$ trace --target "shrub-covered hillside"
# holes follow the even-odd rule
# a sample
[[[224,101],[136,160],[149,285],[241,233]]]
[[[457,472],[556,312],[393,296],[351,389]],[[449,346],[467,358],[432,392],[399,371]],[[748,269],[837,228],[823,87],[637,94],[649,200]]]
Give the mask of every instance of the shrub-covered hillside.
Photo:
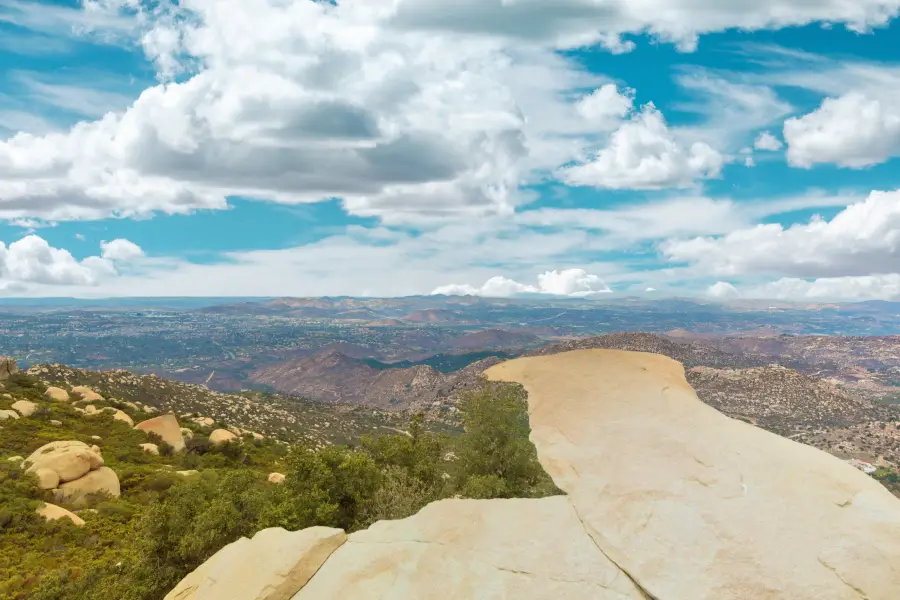
[[[487,384],[464,399],[460,406],[465,433],[455,436],[426,431],[419,416],[403,424],[404,434],[363,435],[354,445],[289,443],[243,431],[226,421],[178,418],[184,450],[164,440],[167,435],[146,432],[133,426],[161,415],[138,395],[112,400],[69,388],[69,401],[51,399],[43,382],[35,376],[17,374],[0,383],[0,467],[0,600],[159,600],[183,577],[226,544],[267,527],[278,526],[293,530],[319,524],[357,530],[377,520],[407,517],[432,500],[452,496],[477,497],[533,497],[559,493],[539,465],[530,441],[524,393],[518,386]],[[46,481],[47,470],[34,468],[56,457],[56,453],[92,460],[88,473],[70,482]],[[108,468],[118,480],[118,496],[105,489],[80,495],[73,487]],[[54,505],[71,512],[51,521],[37,513]],[[49,469],[53,478],[72,466],[63,460]],[[51,442],[70,442],[59,448]]]

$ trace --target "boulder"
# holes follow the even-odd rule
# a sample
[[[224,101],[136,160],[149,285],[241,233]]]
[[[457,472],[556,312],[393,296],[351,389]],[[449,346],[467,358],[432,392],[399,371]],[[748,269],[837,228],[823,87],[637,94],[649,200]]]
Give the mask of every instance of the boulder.
[[[19,420],[19,413],[13,410],[0,410],[0,420],[5,420],[9,419],[14,420]]]
[[[184,579],[163,600],[287,600],[306,583],[326,560],[347,538],[342,530],[325,527],[313,527],[297,532],[289,532],[280,528],[265,529],[255,534],[252,539],[243,538],[223,548]]]
[[[223,429],[215,429],[209,436],[209,441],[214,445],[221,445],[237,439],[239,437],[230,431]]]
[[[9,378],[9,376],[19,372],[19,368],[15,360],[8,356],[0,356],[0,380],[4,380]]]
[[[17,411],[21,416],[25,417],[29,417],[33,415],[38,409],[38,405],[33,402],[25,400],[19,400],[11,405],[12,409]]]
[[[57,520],[65,518],[69,519],[75,526],[82,526],[85,524],[84,520],[73,513],[57,505],[44,503],[45,504],[35,512],[47,520]]]
[[[164,441],[173,446],[175,452],[184,451],[185,445],[180,426],[175,416],[171,414],[166,414],[138,423],[135,427],[140,430],[154,433],[160,436]]]
[[[91,388],[87,386],[76,386],[72,388],[72,393],[79,394],[84,401],[93,402],[99,402],[104,400],[103,396],[98,393]]]
[[[256,432],[252,432],[252,437],[253,435],[254,440],[261,440],[265,439],[265,436],[262,434]]]
[[[197,417],[193,419],[195,423],[206,426],[211,426],[215,424],[215,420],[209,417]]]
[[[57,426],[61,426],[62,424],[62,422],[58,420],[51,420],[48,422],[52,425]]]
[[[120,410],[116,410],[116,411],[113,415],[113,420],[120,421],[125,423],[129,426],[134,426],[133,419],[129,415],[124,412]]]
[[[64,402],[68,402],[70,398],[68,392],[62,388],[50,386],[46,389],[45,394],[49,399],[53,401]]]
[[[274,472],[269,474],[267,478],[268,482],[275,484],[279,484],[283,483],[285,479],[285,474]]]
[[[16,463],[20,463],[24,461],[24,457],[20,456],[14,456],[6,458],[9,463],[10,462]]]
[[[159,449],[157,445],[152,443],[144,443],[139,445],[143,451],[155,455],[159,455]]]
[[[25,464],[29,472],[35,472],[40,469],[48,469],[56,472],[61,482],[72,481],[82,477],[90,471],[103,466],[104,462],[99,453],[82,442],[76,441],[59,441],[46,444],[34,452],[26,459]]]
[[[56,488],[60,482],[60,478],[56,471],[46,468],[40,468],[33,471],[38,480],[38,487],[41,489],[47,490]]]
[[[84,413],[88,415],[92,415],[97,413],[98,412],[97,408],[93,405],[86,405],[84,408]]]
[[[199,470],[182,470],[180,471],[176,471],[175,473],[181,476],[187,477],[199,474]]]
[[[120,482],[115,472],[107,467],[101,467],[76,480],[59,484],[62,501],[77,507],[88,505],[89,495],[103,493],[115,497],[120,497]]]
[[[185,427],[181,427],[183,428],[180,428],[181,433],[184,440],[189,440],[193,439],[193,431],[190,429]]]

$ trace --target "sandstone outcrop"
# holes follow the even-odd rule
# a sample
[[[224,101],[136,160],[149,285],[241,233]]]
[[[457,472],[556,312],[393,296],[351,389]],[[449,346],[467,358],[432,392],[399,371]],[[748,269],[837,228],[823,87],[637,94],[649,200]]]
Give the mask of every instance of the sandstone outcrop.
[[[113,419],[119,421],[126,423],[129,426],[134,426],[133,419],[129,415],[124,412],[120,410],[116,410],[113,415]]]
[[[57,472],[48,468],[40,468],[33,471],[38,480],[38,488],[45,490],[55,489],[60,483],[60,479]]]
[[[900,585],[900,502],[876,481],[835,457],[725,416],[700,401],[685,379],[683,365],[659,355],[611,350],[582,350],[553,355],[522,358],[495,365],[485,373],[489,379],[521,383],[527,391],[533,439],[541,464],[566,495],[540,499],[444,500],[430,504],[408,519],[381,522],[349,536],[292,598],[419,599],[580,598],[606,600],[896,600]],[[196,589],[219,582],[204,565],[187,578]],[[229,546],[232,565],[251,561],[254,554],[246,543]]]
[[[57,520],[65,518],[70,520],[75,526],[83,526],[85,523],[83,519],[71,512],[57,505],[44,503],[45,504],[35,512],[47,520]]]
[[[15,420],[19,419],[19,413],[13,410],[0,410],[0,420],[6,420],[8,419]]]
[[[259,532],[250,539],[244,538],[223,548],[182,581],[163,600],[222,600],[229,598],[244,600],[288,600],[296,591],[304,586],[325,561],[345,540],[346,536],[342,530],[324,527],[314,527],[296,532],[289,532],[280,528],[267,529]]]
[[[64,389],[57,387],[51,386],[46,388],[45,394],[49,399],[53,401],[64,402],[68,402],[70,398],[68,392]]]
[[[160,436],[162,440],[171,445],[176,452],[182,452],[185,448],[185,443],[182,435],[180,426],[175,416],[171,414],[166,414],[138,423],[134,428],[147,432],[151,432]]]
[[[22,417],[30,417],[37,411],[38,407],[34,402],[24,400],[19,400],[11,405],[11,408],[19,413]]]
[[[144,452],[155,455],[159,455],[159,449],[157,445],[152,443],[144,443],[139,445]]]
[[[267,479],[269,483],[280,484],[284,482],[286,477],[283,473],[273,472],[268,475]]]
[[[221,445],[237,439],[239,437],[232,432],[224,429],[215,429],[209,436],[209,441],[214,445]]]

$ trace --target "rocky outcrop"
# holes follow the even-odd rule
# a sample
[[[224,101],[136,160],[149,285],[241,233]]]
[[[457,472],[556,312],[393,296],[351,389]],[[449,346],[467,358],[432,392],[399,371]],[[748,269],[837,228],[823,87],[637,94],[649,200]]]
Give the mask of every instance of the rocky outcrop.
[[[49,399],[53,401],[64,402],[68,402],[70,398],[68,392],[60,387],[50,386],[46,388],[45,394]]]
[[[91,497],[100,494],[116,497],[121,496],[119,479],[115,472],[108,467],[101,467],[76,480],[60,484],[58,496],[60,500],[77,507],[88,505]]]
[[[11,408],[19,413],[22,417],[30,417],[37,411],[38,407],[35,403],[30,401],[24,400],[19,400],[12,404]]]
[[[14,359],[8,356],[0,356],[0,380],[8,379],[10,375],[18,373],[19,371],[18,365]]]
[[[298,589],[303,587],[331,554],[346,540],[343,530],[324,527],[313,527],[297,532],[289,532],[280,528],[267,529],[259,532],[251,539],[244,538],[223,548],[196,570],[179,583],[177,587],[165,596],[165,600],[220,600],[226,598],[246,600],[289,600]]]
[[[176,452],[182,452],[185,448],[185,443],[182,435],[180,426],[175,416],[171,414],[166,414],[138,423],[134,428],[147,432],[151,432],[160,436],[162,440],[171,445]]]
[[[876,481],[836,458],[726,416],[699,401],[678,363],[661,355],[610,350],[585,350],[528,358],[501,363],[485,372],[490,379],[522,383],[527,391],[533,440],[543,467],[567,495],[541,499],[448,500],[432,503],[410,518],[379,523],[349,536],[293,598],[297,600],[347,597],[357,599],[570,598],[656,600],[895,600],[900,586],[900,502]],[[253,558],[246,545],[236,565]]]
[[[48,520],[68,519],[75,525],[80,527],[85,524],[84,520],[75,514],[59,506],[52,504],[45,504],[37,510],[37,514]]]
[[[268,475],[267,480],[269,483],[280,484],[284,482],[286,478],[284,474],[276,472],[273,472]]]
[[[232,432],[224,429],[217,429],[210,433],[209,442],[216,446],[224,444],[237,439],[239,437]]]
[[[152,443],[144,443],[139,445],[144,452],[154,455],[159,455],[159,449],[157,445]]]
[[[133,419],[129,415],[124,412],[120,410],[116,410],[113,414],[113,419],[119,421],[126,423],[129,426],[134,426]]]
[[[98,393],[88,386],[76,386],[72,388],[72,393],[80,395],[82,400],[90,402],[99,402],[104,400],[103,396]]]
[[[58,441],[46,444],[35,451],[24,462],[28,472],[35,472],[41,469],[51,470],[57,474],[60,482],[72,481],[82,477],[90,471],[101,467],[104,463],[102,456],[85,443],[77,441]]]
[[[19,415],[16,411],[12,410],[0,410],[0,420],[5,420],[10,419],[15,420],[19,419]]]
[[[31,454],[22,464],[26,471],[36,475],[40,489],[52,490],[57,501],[79,506],[86,506],[93,495],[102,493],[117,497],[121,494],[118,477],[113,470],[105,466],[98,446],[90,446],[80,441],[58,441],[46,444]]]

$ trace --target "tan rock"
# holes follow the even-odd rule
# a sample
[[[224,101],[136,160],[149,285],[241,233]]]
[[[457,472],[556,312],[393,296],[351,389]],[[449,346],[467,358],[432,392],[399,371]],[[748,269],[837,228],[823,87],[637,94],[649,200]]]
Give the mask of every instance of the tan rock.
[[[197,417],[192,420],[196,423],[206,426],[211,426],[215,424],[215,420],[209,417]]]
[[[346,540],[343,530],[324,527],[313,527],[297,532],[289,532],[280,528],[265,529],[254,535],[252,539],[242,538],[238,541],[223,548],[177,585],[163,600],[287,600],[308,581],[325,560]]]
[[[166,442],[173,446],[176,452],[184,451],[185,446],[184,440],[181,434],[181,428],[175,416],[171,414],[166,414],[138,423],[135,427],[140,430],[147,432],[152,432],[158,435]]]
[[[159,455],[159,449],[157,445],[152,443],[144,443],[139,445],[143,451],[155,455]]]
[[[74,506],[84,506],[88,503],[90,495],[102,493],[115,497],[120,497],[120,485],[118,477],[114,471],[107,467],[101,467],[76,480],[60,484],[59,488],[63,501]]]
[[[285,474],[274,472],[269,474],[267,478],[268,482],[275,484],[279,484],[283,483],[285,479]]]
[[[85,524],[84,520],[73,513],[59,506],[52,504],[45,504],[35,512],[47,520],[57,520],[65,518],[69,519],[73,524],[80,527]]]
[[[180,429],[183,439],[187,441],[193,439],[193,432],[191,429],[184,427],[180,428]]]
[[[352,598],[356,600],[373,600],[381,598],[407,598],[419,600],[508,599],[550,599],[646,600],[641,593],[597,547],[585,532],[573,508],[566,498],[558,496],[541,499],[477,500],[444,500],[430,504],[416,515],[403,520],[378,522],[367,530],[354,533],[326,562],[294,599]]]
[[[19,400],[11,405],[12,409],[17,411],[21,416],[25,417],[29,417],[33,415],[38,409],[38,405],[33,402],[25,400]]]
[[[182,470],[180,471],[176,471],[175,473],[181,476],[187,477],[199,474],[199,470]]]
[[[86,405],[84,408],[84,413],[88,415],[92,415],[97,413],[98,412],[97,408],[93,405]]]
[[[76,386],[72,388],[72,393],[79,394],[84,401],[93,402],[99,402],[104,400],[103,396],[98,393],[91,388],[87,386]]]
[[[48,469],[56,472],[61,482],[66,482],[78,479],[92,470],[103,466],[104,462],[102,456],[82,442],[76,441],[59,441],[46,444],[34,452],[26,459],[25,464],[29,472],[34,472],[40,469]]]
[[[38,479],[38,488],[46,490],[56,488],[60,482],[60,478],[56,471],[46,468],[40,468],[33,471],[33,472]]]
[[[252,437],[253,435],[254,440],[261,440],[265,439],[265,436],[262,434],[256,432],[252,432]]]
[[[6,420],[8,419],[13,420],[17,420],[20,418],[19,413],[13,410],[0,410],[0,420]]]
[[[134,425],[133,419],[129,415],[124,412],[120,410],[116,410],[116,411],[113,415],[114,420],[123,422],[130,426]]]
[[[68,402],[70,398],[68,392],[62,388],[50,386],[46,390],[45,394],[49,399],[53,401],[64,402]]]
[[[595,543],[654,598],[704,600],[784,599],[801,600],[892,600],[900,589],[900,502],[878,482],[828,454],[727,417],[699,401],[684,377],[683,365],[660,355],[604,350],[587,350],[509,361],[490,368],[485,375],[494,380],[522,382],[527,392],[533,439],[542,464],[573,505]]]
[[[8,379],[10,375],[15,374],[19,372],[19,368],[16,362],[12,357],[6,356],[0,356],[0,380]]]
[[[220,445],[238,439],[238,436],[230,431],[223,429],[215,429],[209,436],[209,441],[214,445]]]
[[[20,456],[14,456],[6,458],[9,463],[10,462],[16,463],[20,463],[24,461],[24,457]]]
[[[62,424],[62,422],[58,420],[51,420],[48,422],[52,425],[57,426],[61,426]]]

